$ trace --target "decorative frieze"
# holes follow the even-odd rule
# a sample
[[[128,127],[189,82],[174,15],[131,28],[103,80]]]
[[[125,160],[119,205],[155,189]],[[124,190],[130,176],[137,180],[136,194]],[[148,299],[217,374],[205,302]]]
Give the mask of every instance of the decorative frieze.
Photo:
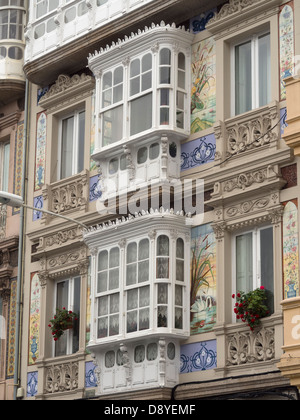
[[[6,235],[6,225],[7,209],[6,205],[0,205],[0,239],[4,239]]]
[[[263,328],[255,332],[248,331],[238,332],[226,336],[228,353],[227,358],[227,366],[240,366],[260,362],[265,362],[273,360],[275,357],[275,332],[274,328]]]
[[[75,390],[78,388],[78,384],[79,362],[69,362],[58,364],[53,364],[46,368],[45,384],[44,394],[63,392]]]

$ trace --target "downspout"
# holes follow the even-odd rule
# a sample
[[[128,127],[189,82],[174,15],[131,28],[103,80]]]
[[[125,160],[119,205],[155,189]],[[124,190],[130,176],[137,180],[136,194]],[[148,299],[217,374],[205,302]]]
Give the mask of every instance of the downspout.
[[[20,211],[20,225],[19,236],[18,259],[17,291],[16,314],[15,350],[14,361],[14,400],[17,400],[17,391],[20,384],[21,347],[21,339],[22,331],[21,327],[22,321],[22,305],[23,283],[24,261],[24,236],[25,216],[24,218],[25,208],[21,206]],[[26,78],[25,99],[24,122],[23,149],[22,180],[22,189],[21,196],[25,201],[27,176],[27,160],[28,146],[27,137],[29,115],[28,117],[29,105],[29,82]]]

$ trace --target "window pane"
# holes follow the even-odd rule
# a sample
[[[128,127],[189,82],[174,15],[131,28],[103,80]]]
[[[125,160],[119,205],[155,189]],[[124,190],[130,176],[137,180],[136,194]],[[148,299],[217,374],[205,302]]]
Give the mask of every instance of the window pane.
[[[145,330],[150,328],[150,313],[149,309],[141,309],[139,313],[139,329],[140,331]]]
[[[115,364],[115,352],[113,351],[108,351],[105,355],[105,367],[108,368],[112,368]]]
[[[109,290],[113,290],[118,288],[119,286],[119,270],[118,268],[109,271]]]
[[[270,78],[271,73],[270,48],[270,33],[259,38],[258,42],[259,44],[259,106],[263,106],[269,103],[271,98],[271,76]]]
[[[101,316],[108,315],[108,296],[105,296],[98,299],[98,316]]]
[[[171,63],[171,51],[168,49],[165,48],[160,51],[160,65],[170,65]]]
[[[140,91],[140,77],[135,77],[137,78],[131,79],[130,84],[130,96],[132,96],[138,94]]]
[[[252,67],[251,50],[251,42],[247,42],[247,43],[240,45],[235,48],[235,110],[236,114],[240,114],[248,111],[252,109],[252,78],[251,71],[252,73],[251,65]]]
[[[110,250],[110,260],[109,267],[112,268],[119,266],[119,248],[114,248]]]
[[[185,55],[183,53],[179,53],[178,58],[178,68],[182,70],[185,70]]]
[[[131,265],[127,265],[126,274],[126,283],[127,285],[131,285],[136,283],[136,272],[137,268],[136,264],[129,264]]]
[[[131,78],[136,76],[140,74],[140,60],[138,59],[136,59],[132,61],[130,65],[130,76]]]
[[[180,239],[177,239],[176,252],[176,257],[179,258],[183,259],[184,257],[184,242],[182,238],[178,238]]]
[[[136,309],[138,305],[138,289],[135,289],[128,291],[127,298],[127,310],[129,310]]]
[[[102,293],[106,291],[107,291],[107,279],[108,275],[107,271],[102,272],[98,273],[97,294],[98,293]]]
[[[142,59],[142,72],[144,72],[148,71],[152,69],[152,55],[150,54],[146,54]]]
[[[112,72],[108,72],[103,75],[103,90],[105,90],[111,87],[112,87]]]
[[[150,305],[150,288],[151,287],[147,286],[139,289],[139,307],[141,308],[146,307]]]
[[[139,242],[139,260],[143,260],[149,258],[149,241],[148,239],[144,239]]]
[[[145,359],[145,347],[142,345],[135,347],[135,351],[134,358],[135,363],[142,363]]]
[[[158,355],[158,347],[156,343],[152,343],[147,346],[147,359],[148,361],[152,361],[156,360],[156,359]]]
[[[82,112],[78,114],[78,140],[77,138],[78,144],[78,155],[77,160],[78,158],[77,165],[77,173],[81,172],[84,168],[84,156],[85,136],[85,112]]]
[[[170,67],[161,67],[160,72],[160,84],[170,84],[171,79],[170,78]]]
[[[274,294],[274,265],[273,242],[273,229],[271,226],[270,228],[264,229],[260,231],[260,246],[261,276],[261,285],[263,285],[268,292],[268,306],[272,314],[274,311],[274,302],[273,298]]]
[[[160,304],[167,304],[168,302],[168,284],[159,284],[158,287],[157,303]]]
[[[127,333],[136,332],[137,330],[137,311],[127,312]]]
[[[113,315],[115,316],[110,316],[109,321],[109,336],[119,335],[119,315]]]
[[[109,163],[109,174],[112,174],[110,175],[117,173],[118,169],[118,165],[119,163],[117,158],[113,158],[115,159],[111,159]]]
[[[103,134],[103,146],[106,146],[112,144],[121,140],[123,136],[123,106],[120,106],[103,113],[103,124],[102,128]]]
[[[108,336],[108,317],[104,317],[106,318],[102,318],[98,319],[98,327],[97,338],[103,338]]]
[[[135,242],[133,243],[128,244],[127,249],[127,263],[137,262],[137,244]]]
[[[62,134],[61,167],[61,180],[72,175],[72,166],[73,146],[74,124],[74,117],[66,118],[62,123]]]
[[[130,110],[131,114],[130,131],[130,135],[134,135],[149,129],[152,127],[152,93],[146,95],[131,101],[131,108]]]
[[[148,155],[148,151],[147,147],[143,147],[138,150],[137,161],[138,164],[142,164],[146,162],[147,160]]]
[[[237,283],[236,285],[237,291],[249,292],[249,291],[253,290],[253,237],[252,233],[248,233],[236,237],[236,277]]]
[[[78,316],[77,320],[73,319],[72,338],[72,353],[76,353],[79,349],[79,326],[80,304],[81,282],[81,277],[75,277],[73,283],[74,281],[74,289],[73,306],[73,310]]]
[[[103,251],[99,253],[98,260],[98,271],[106,270],[108,267],[108,251]]]
[[[169,240],[168,236],[164,235],[160,235],[157,240],[157,255],[162,256],[169,256]]]
[[[175,308],[175,328],[178,329],[182,329],[183,327],[183,312],[182,308]]]
[[[57,285],[57,292],[56,307],[60,309],[61,309],[64,307],[68,308],[68,301],[69,285],[69,281],[67,280],[68,281],[59,282]]]
[[[149,280],[149,260],[147,260],[138,263],[138,281],[139,283],[146,282]]]

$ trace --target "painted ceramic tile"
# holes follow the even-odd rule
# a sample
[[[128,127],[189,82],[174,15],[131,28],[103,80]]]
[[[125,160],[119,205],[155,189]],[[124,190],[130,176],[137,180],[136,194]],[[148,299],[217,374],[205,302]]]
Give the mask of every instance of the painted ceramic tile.
[[[280,108],[280,114],[281,124],[280,129],[281,137],[283,136],[285,128],[288,126],[286,121],[287,117],[287,113],[286,115],[287,110],[286,108],[282,108],[281,110]]]
[[[37,371],[35,372],[31,372],[27,374],[27,397],[33,397],[37,394],[38,378],[38,373]]]
[[[216,140],[214,134],[210,134],[210,135],[197,139],[187,143],[182,144],[181,149],[181,172],[207,163],[214,162],[216,149]]]
[[[294,70],[294,21],[293,2],[285,5],[282,9],[279,16],[279,30],[280,52],[280,92],[281,100],[284,100],[286,97],[286,91],[284,83],[284,79],[292,75]]]
[[[37,129],[36,152],[35,175],[35,191],[41,189],[45,182],[45,170],[46,148],[46,139],[47,119],[46,115],[43,111],[42,113],[38,115],[37,124]]]
[[[86,343],[87,345],[90,340],[90,336],[91,318],[91,257],[89,257],[88,277],[87,284],[87,296],[86,315]],[[86,352],[89,353],[89,352],[86,348]]]
[[[283,261],[284,285],[285,299],[299,296],[299,240],[298,217],[298,210],[296,204],[290,200],[285,206],[283,218]]]
[[[34,197],[33,207],[38,209],[42,209],[43,207],[43,197],[42,195],[40,196]],[[33,210],[33,221],[35,221],[40,220],[42,216],[42,212],[36,211],[38,210]]]
[[[95,371],[96,366],[95,366],[93,362],[86,362],[85,367],[85,387],[88,388],[96,387],[97,385]]]
[[[191,19],[190,20],[190,32],[194,34],[204,31],[206,29],[206,25],[209,21],[209,20],[213,18],[215,13],[218,9],[214,9],[209,11],[208,11],[201,14]]]
[[[17,279],[13,279],[11,282],[10,308],[9,313],[9,318],[8,341],[8,346],[7,355],[8,353],[7,362],[7,377],[12,377],[14,374],[15,349],[16,329],[16,317],[17,295]]]
[[[29,331],[29,362],[28,360],[29,365],[34,364],[39,355],[39,340],[40,318],[40,297],[41,299],[40,293],[41,291],[39,278],[37,273],[32,273],[31,278],[31,293],[30,308]]]
[[[207,128],[212,127],[216,120],[216,55],[215,42],[213,38],[209,38],[194,45],[192,51],[192,80],[191,103],[191,134],[195,133]]]
[[[216,347],[217,345],[216,340],[212,340],[203,342],[185,345],[181,347],[181,355],[180,359],[181,363],[180,368],[180,373],[189,373],[199,371],[204,371],[216,368],[217,366],[217,354]]]
[[[191,323],[190,325],[191,335],[207,332],[212,330],[216,322],[216,242],[214,233],[211,225],[207,224],[192,229],[191,258]]]
[[[90,178],[90,186],[89,201],[91,202],[95,201],[102,196],[102,193],[100,189],[100,185],[98,181],[99,181],[99,176],[97,175]]]
[[[14,194],[21,196],[22,192],[22,177],[23,155],[23,148],[24,126],[24,122],[20,122],[17,126],[15,144],[15,151],[14,174],[14,185],[13,190]],[[15,208],[17,209],[13,209],[13,214],[19,213],[21,209]]]

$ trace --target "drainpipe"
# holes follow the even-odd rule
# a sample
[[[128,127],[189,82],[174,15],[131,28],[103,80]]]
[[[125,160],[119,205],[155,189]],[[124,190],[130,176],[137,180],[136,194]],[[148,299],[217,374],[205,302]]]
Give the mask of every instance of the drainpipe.
[[[18,259],[17,293],[16,312],[15,350],[14,361],[14,400],[18,399],[17,392],[20,383],[21,347],[21,339],[22,331],[21,327],[22,319],[22,302],[23,282],[24,260],[24,221],[25,223],[24,214],[25,210],[23,206],[20,209],[20,225],[19,236]],[[22,177],[22,190],[21,195],[25,201],[27,176],[26,172],[27,166],[27,140],[28,124],[29,116],[28,118],[29,104],[29,82],[26,78],[25,100],[24,121],[23,152]]]

